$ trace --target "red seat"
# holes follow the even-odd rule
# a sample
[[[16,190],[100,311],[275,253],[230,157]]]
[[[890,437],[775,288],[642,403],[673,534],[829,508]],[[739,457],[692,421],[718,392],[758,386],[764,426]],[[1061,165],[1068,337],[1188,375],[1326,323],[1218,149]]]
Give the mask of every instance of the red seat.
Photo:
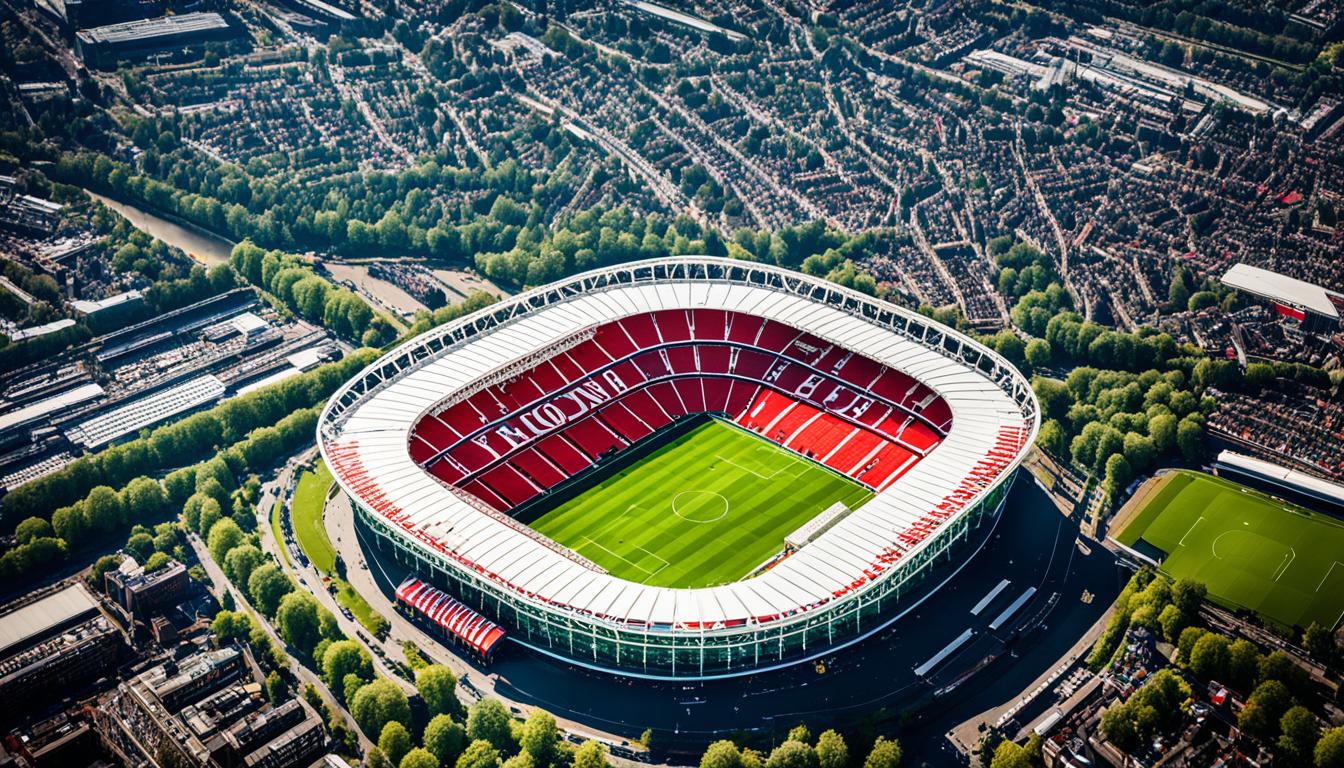
[[[764,322],[761,318],[737,313],[729,313],[730,326],[728,330],[728,339],[741,344],[754,345]]]
[[[729,379],[715,377],[706,377],[701,380],[704,394],[705,410],[709,412],[726,412],[728,408],[729,396],[732,383]]]
[[[609,324],[601,327],[596,331],[595,340],[612,359],[619,359],[635,352],[637,348],[635,344],[623,330],[619,324]]]
[[[480,481],[495,491],[513,506],[520,505],[542,490],[522,475],[508,463],[498,465],[480,476]]]
[[[510,458],[510,462],[543,488],[549,488],[566,479],[566,475],[534,449],[528,449],[519,452]]]
[[[495,492],[476,479],[464,485],[463,489],[499,511],[505,511],[511,508],[511,504],[503,499]]]
[[[654,318],[663,342],[667,343],[685,341],[692,339],[687,316],[685,310],[662,310],[654,313]]]
[[[775,352],[779,352],[783,350],[799,335],[798,331],[790,327],[774,321],[766,320],[755,346],[759,348]]]
[[[566,439],[564,435],[557,434],[547,437],[539,443],[538,449],[555,463],[562,470],[571,475],[576,474],[588,468],[591,464],[591,458],[583,453]]]
[[[564,432],[565,436],[571,438],[577,446],[590,456],[596,458],[609,449],[624,447],[625,443],[621,440],[602,422],[593,417],[588,417],[567,427]]]
[[[660,339],[654,325],[651,315],[645,314],[626,317],[619,321],[638,349],[646,349],[658,346]]]
[[[693,331],[694,338],[702,340],[721,340],[725,339],[727,314],[723,310],[695,309],[691,311],[691,320],[694,326]]]
[[[599,416],[621,437],[628,443],[633,443],[652,433],[651,429],[626,408],[623,403],[619,402],[599,410]]]
[[[696,348],[699,361],[698,370],[703,373],[728,373],[731,350],[727,346],[702,344]]]
[[[698,378],[682,378],[674,380],[674,385],[682,401],[690,413],[702,412],[706,411],[703,392]]]

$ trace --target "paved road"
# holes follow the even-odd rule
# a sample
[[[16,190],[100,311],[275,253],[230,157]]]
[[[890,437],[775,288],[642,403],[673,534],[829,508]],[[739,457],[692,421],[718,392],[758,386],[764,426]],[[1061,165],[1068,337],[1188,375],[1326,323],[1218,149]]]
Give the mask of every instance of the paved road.
[[[411,638],[435,660],[446,663],[478,689],[518,704],[545,707],[572,729],[597,735],[608,732],[629,739],[651,726],[663,757],[682,762],[691,760],[707,741],[740,731],[752,731],[768,746],[800,720],[819,726],[852,726],[884,707],[891,716],[916,703],[921,711],[903,736],[908,752],[938,762],[950,758],[943,733],[972,716],[1010,700],[1056,664],[1107,608],[1123,584],[1111,554],[1100,546],[1077,547],[1077,527],[1063,516],[1025,473],[1015,485],[1001,521],[985,538],[983,551],[930,598],[880,634],[828,658],[824,675],[807,665],[730,680],[690,683],[635,681],[578,669],[512,643],[504,645],[488,672],[458,659],[392,611],[388,596],[405,571],[386,558],[364,557],[370,543],[358,540],[348,503],[333,504],[327,517],[328,532],[347,563],[347,578],[393,625],[391,642]],[[912,672],[969,627],[976,630],[976,638],[925,680]],[[1009,601],[1030,586],[1038,588],[1034,597],[998,632],[986,626]],[[968,612],[1003,577],[1012,584],[991,608],[974,618]],[[956,694],[933,699],[935,689],[956,688]],[[1096,596],[1089,605],[1080,600],[1084,589]]]

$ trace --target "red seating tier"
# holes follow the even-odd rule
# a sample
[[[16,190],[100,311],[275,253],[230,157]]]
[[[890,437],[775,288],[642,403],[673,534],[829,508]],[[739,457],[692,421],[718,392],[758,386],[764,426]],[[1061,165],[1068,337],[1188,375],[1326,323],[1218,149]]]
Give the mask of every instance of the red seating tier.
[[[501,510],[515,506],[585,470],[604,452],[623,449],[691,413],[725,413],[740,425],[878,490],[889,485],[938,443],[952,421],[948,403],[909,376],[783,324],[733,312],[697,309],[664,311],[630,317],[599,327],[592,337],[509,380],[484,389],[416,424],[409,446],[411,457],[442,481],[458,485]],[[555,413],[577,420],[555,425]]]

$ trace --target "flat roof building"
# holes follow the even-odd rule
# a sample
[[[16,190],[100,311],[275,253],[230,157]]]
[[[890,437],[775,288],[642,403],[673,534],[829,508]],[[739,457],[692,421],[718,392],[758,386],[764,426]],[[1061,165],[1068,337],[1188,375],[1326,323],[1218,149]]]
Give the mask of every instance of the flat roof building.
[[[90,65],[101,66],[113,63],[120,57],[197,44],[210,40],[224,39],[232,35],[233,31],[227,21],[217,13],[196,12],[184,14],[132,21],[79,30],[76,34],[76,50]]]

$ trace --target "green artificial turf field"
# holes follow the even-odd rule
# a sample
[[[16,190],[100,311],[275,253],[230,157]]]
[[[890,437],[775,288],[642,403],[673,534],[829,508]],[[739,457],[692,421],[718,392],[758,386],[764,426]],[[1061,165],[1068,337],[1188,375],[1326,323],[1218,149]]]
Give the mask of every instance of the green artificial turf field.
[[[869,489],[733,426],[712,419],[533,520],[530,527],[594,561],[617,577],[655,586],[697,588],[740,580],[783,548],[783,538],[839,500],[852,509],[873,496]]]
[[[1314,621],[1327,628],[1336,626],[1344,609],[1344,522],[1283,502],[1227,480],[1192,471],[1173,472],[1115,538],[1121,543],[1148,554],[1154,548],[1166,554],[1160,569],[1174,577],[1190,577],[1205,583],[1213,599],[1228,606],[1251,609],[1282,625],[1305,627]]]

